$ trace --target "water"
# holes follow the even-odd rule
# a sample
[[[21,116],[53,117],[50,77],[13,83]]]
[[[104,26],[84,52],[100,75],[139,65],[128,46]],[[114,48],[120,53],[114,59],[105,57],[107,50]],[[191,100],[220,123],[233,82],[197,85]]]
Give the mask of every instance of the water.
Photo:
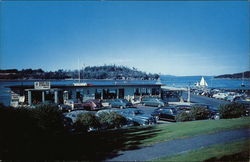
[[[194,85],[196,82],[200,82],[202,76],[183,76],[179,77],[171,76],[163,76],[161,77],[162,83],[163,83],[169,86],[180,87],[186,87],[190,85],[192,87],[194,87]],[[241,84],[242,84],[242,80],[232,79],[215,79],[214,77],[210,76],[205,76],[204,78],[206,81],[208,85],[208,88],[213,88],[232,89],[242,89]],[[245,87],[242,88],[244,89],[250,89],[250,82],[249,80],[246,80],[244,81]]]
[[[167,86],[180,87],[185,87],[189,86],[194,87],[194,83],[199,82],[201,78],[201,76],[185,76],[181,77],[169,76],[161,76],[161,82],[162,84],[166,84]],[[208,88],[215,88],[236,89],[242,89],[242,87],[240,86],[242,82],[241,80],[221,79],[215,79],[210,76],[206,76],[208,77],[204,77],[208,85]],[[10,101],[10,96],[9,92],[11,90],[5,86],[20,85],[34,85],[34,81],[3,81],[5,82],[0,82],[0,102],[4,103],[5,105],[9,105]],[[144,81],[140,80],[126,81],[103,80],[102,80],[87,80],[83,82],[94,84],[97,85],[101,85],[128,84],[154,84],[157,82],[155,81]],[[53,85],[70,84],[77,82],[78,81],[68,80],[64,80],[62,81],[51,81],[52,86]],[[245,80],[244,82],[246,86],[243,89],[250,89],[249,79],[248,81]]]

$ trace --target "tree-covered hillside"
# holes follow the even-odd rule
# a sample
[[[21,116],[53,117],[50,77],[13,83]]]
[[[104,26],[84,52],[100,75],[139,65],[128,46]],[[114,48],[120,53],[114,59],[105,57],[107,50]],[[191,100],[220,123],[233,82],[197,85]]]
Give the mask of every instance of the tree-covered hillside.
[[[238,78],[243,78],[243,71],[242,73],[228,74],[221,75],[214,77],[217,78],[233,78],[231,79]],[[250,71],[245,71],[244,74],[244,78],[250,78]]]
[[[152,74],[140,71],[135,68],[130,68],[123,66],[109,65],[105,65],[103,66],[88,66],[83,69],[80,70],[80,73],[81,79],[112,79],[117,80],[121,79],[132,80],[132,79],[147,80],[158,79],[160,75],[156,74]],[[44,70],[40,69],[34,69],[36,70],[28,69],[19,70],[15,69],[9,69],[5,70],[0,70],[0,79],[77,79],[79,75],[79,70],[66,70],[60,69],[56,71],[52,71],[46,72]]]

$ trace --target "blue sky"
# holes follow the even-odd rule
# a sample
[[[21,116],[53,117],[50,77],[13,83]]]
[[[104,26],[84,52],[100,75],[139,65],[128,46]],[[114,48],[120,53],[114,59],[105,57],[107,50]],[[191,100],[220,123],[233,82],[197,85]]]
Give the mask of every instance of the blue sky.
[[[21,69],[26,68],[41,68],[47,71],[61,69],[77,69],[79,56],[81,64],[85,64],[89,66],[109,64],[123,65],[136,68],[143,71],[157,73],[175,75],[215,75],[227,73],[232,73],[244,71],[249,69],[249,2],[239,1],[241,2],[213,2],[191,1],[182,2],[160,1],[155,2],[151,1],[146,1],[142,2],[136,1],[123,2],[115,1],[98,1],[92,2],[72,1],[56,2],[42,1],[38,2],[26,1],[17,2],[11,1],[7,2],[1,2],[2,9],[1,18],[1,44],[0,69],[13,68]]]

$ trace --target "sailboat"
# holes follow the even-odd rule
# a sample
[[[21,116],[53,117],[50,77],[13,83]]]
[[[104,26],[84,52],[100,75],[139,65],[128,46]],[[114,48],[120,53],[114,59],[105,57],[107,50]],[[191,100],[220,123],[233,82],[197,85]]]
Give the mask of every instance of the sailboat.
[[[205,87],[209,85],[207,83],[204,78],[205,77],[202,77],[200,83],[198,84],[202,87]]]
[[[199,81],[198,83],[197,81],[194,85],[197,87],[201,86],[200,85]]]
[[[87,83],[81,83],[80,78],[81,80],[80,75],[80,70],[79,61],[79,57],[78,60],[78,81],[80,82],[76,83],[73,83],[74,86],[87,86]]]
[[[245,87],[244,80],[244,73],[243,71],[242,80],[241,87]]]

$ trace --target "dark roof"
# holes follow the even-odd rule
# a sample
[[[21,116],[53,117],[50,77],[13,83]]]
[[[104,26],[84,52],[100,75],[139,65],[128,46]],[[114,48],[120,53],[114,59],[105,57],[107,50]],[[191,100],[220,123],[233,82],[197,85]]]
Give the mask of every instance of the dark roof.
[[[89,88],[94,87],[98,88],[99,87],[144,87],[148,86],[153,87],[159,87],[163,85],[161,84],[115,84],[117,85],[114,84],[110,85],[92,85],[82,86],[66,85],[51,85],[51,88],[82,88],[87,87]],[[12,89],[30,89],[34,88],[34,85],[14,85],[12,86],[5,86]]]

